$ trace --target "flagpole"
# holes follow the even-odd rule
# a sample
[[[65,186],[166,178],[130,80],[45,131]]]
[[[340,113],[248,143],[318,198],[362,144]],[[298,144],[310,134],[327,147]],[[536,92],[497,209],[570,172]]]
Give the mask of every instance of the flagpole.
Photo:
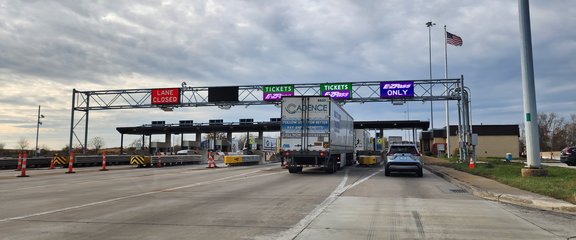
[[[431,27],[437,24],[431,22],[431,21],[426,23],[427,28],[428,26],[429,34],[429,77],[431,81],[432,79],[432,69],[431,42]],[[430,115],[431,113],[430,122],[430,126],[429,130],[430,130],[432,134],[432,139],[434,136],[434,131],[433,133],[434,125],[433,105],[432,95],[433,97],[433,85],[434,84],[430,83],[430,94],[431,98],[430,103]]]
[[[445,109],[446,137],[446,141],[447,145],[446,150],[447,157],[450,158],[451,154],[450,150],[451,145],[450,136],[450,131],[449,110],[449,102],[447,99],[445,102]],[[444,25],[445,46],[444,51],[445,49],[445,79],[449,78],[448,77],[448,67],[447,46],[447,34],[446,25]],[[445,86],[445,94],[448,94],[449,91],[447,83]]]

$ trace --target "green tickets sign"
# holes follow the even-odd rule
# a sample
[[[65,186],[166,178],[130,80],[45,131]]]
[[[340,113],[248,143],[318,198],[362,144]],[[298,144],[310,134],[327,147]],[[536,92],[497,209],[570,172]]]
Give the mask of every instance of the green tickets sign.
[[[274,86],[263,86],[263,100],[266,101],[277,101],[281,100],[283,96],[294,96],[294,85],[276,85]]]
[[[320,87],[321,95],[324,96],[329,96],[333,99],[351,99],[352,97],[352,84],[350,83],[328,83],[326,84],[321,84]]]
[[[294,85],[277,85],[275,86],[263,86],[263,92],[268,93],[288,92],[294,92]]]

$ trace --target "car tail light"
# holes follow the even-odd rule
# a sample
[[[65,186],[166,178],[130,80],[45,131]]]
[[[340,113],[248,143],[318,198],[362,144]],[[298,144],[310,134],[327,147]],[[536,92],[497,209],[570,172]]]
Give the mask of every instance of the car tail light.
[[[325,155],[325,154],[322,150],[320,153],[320,157],[324,157]]]

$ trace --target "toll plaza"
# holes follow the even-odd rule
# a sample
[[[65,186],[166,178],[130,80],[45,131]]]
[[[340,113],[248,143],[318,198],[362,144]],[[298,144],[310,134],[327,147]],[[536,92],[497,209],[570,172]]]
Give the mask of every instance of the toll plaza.
[[[464,77],[447,79],[407,80],[317,83],[309,83],[270,85],[252,85],[195,87],[189,86],[183,81],[181,87],[164,88],[124,89],[88,91],[72,90],[72,106],[71,113],[69,146],[73,146],[75,141],[81,148],[84,155],[87,151],[90,114],[98,111],[132,109],[155,108],[169,112],[176,108],[191,107],[216,107],[226,110],[236,106],[269,105],[279,106],[282,98],[286,96],[329,96],[341,105],[352,103],[387,102],[393,105],[400,105],[410,101],[420,102],[437,101],[456,101],[459,115],[458,122],[458,141],[460,161],[464,161],[469,156],[474,156],[471,142],[470,105],[470,90],[464,84]],[[204,124],[187,123],[171,124],[154,124],[128,128],[117,128],[122,135],[127,134],[147,135],[158,134],[174,134],[197,133],[197,140],[204,133],[221,131],[227,133],[227,140],[233,132],[259,132],[257,151],[262,144],[262,132],[267,131],[276,131],[280,123],[251,123],[241,127],[242,122],[227,124],[221,121]],[[395,129],[422,129],[417,126],[413,127],[409,126],[404,128],[397,125],[403,121],[387,121],[388,127]],[[187,146],[198,148],[197,141]],[[385,129],[386,126],[377,126],[371,129]],[[446,138],[447,145],[451,147],[450,138]],[[224,140],[223,148],[229,147]],[[417,139],[413,131],[413,139]]]
[[[258,133],[256,141],[256,145],[255,149],[245,149],[244,154],[264,156],[264,132],[280,132],[281,126],[281,118],[271,118],[270,121],[258,122],[254,122],[253,119],[242,119],[238,122],[225,122],[221,119],[210,120],[208,123],[194,123],[193,120],[182,120],[176,124],[167,124],[163,121],[153,121],[152,124],[145,124],[141,126],[129,127],[116,127],[117,131],[121,134],[121,154],[124,150],[124,135],[141,135],[143,143],[146,136],[159,135],[165,135],[166,142],[154,145],[149,137],[148,147],[150,145],[149,154],[153,154],[154,149],[165,149],[172,145],[171,140],[173,135],[181,135],[179,144],[184,148],[197,151],[199,153],[203,153],[208,149],[212,149],[217,151],[228,152],[232,150],[232,133]],[[416,130],[427,130],[429,126],[429,121],[407,120],[400,120],[396,121],[354,121],[354,129],[377,130],[377,139],[384,137],[384,130],[399,129],[412,130],[412,135],[416,137]],[[220,145],[216,146],[201,146],[202,134],[214,134],[217,133],[226,133],[226,140],[222,141]],[[195,134],[195,141],[184,141],[184,134]],[[384,150],[384,141],[380,140],[374,143],[380,145],[379,149]]]

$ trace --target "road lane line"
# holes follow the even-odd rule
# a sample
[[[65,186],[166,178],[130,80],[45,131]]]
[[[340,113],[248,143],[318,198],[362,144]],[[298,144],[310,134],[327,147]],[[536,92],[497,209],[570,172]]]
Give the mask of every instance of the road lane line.
[[[306,216],[302,219],[295,225],[289,229],[280,233],[267,236],[258,237],[255,239],[268,239],[289,240],[293,240],[305,230],[319,215],[325,211],[327,207],[331,205],[339,196],[349,189],[354,187],[364,182],[375,175],[381,172],[382,170],[376,172],[359,180],[352,184],[346,185],[348,178],[348,167],[345,171],[345,174],[340,183],[328,197]]]
[[[159,176],[186,173],[191,170],[198,170],[203,168],[189,168],[185,169],[169,169],[172,170],[179,170],[176,172],[165,172],[161,173],[153,171],[157,169],[149,169],[152,171],[139,172],[142,173],[156,173],[151,175],[144,175],[122,176],[105,179],[98,180],[82,181],[75,182],[74,184],[81,184],[101,182],[106,182],[123,179],[138,179],[143,177],[152,176]],[[24,190],[34,189],[39,188],[43,188],[59,186],[65,186],[70,184],[68,183],[58,183],[56,184],[44,185],[40,185],[27,187],[8,189],[0,189],[0,193],[7,192],[16,192]],[[264,171],[274,169],[270,167],[267,167],[261,170]],[[97,172],[87,172],[90,173],[99,173]],[[88,177],[97,176],[99,175],[95,175],[97,174]],[[224,169],[226,168],[221,168]]]
[[[245,176],[252,174],[264,171],[265,170],[258,170],[245,173],[239,174],[218,179],[196,183],[182,186],[159,190],[142,193],[100,201],[85,204],[64,208],[31,214],[15,217],[0,219],[0,223],[17,220],[20,220],[28,218],[62,212],[72,210],[93,206],[99,205],[112,202],[133,198],[145,196],[159,193],[178,190],[188,188],[210,184],[228,182],[232,181],[236,181],[238,177],[243,177],[240,179],[246,179],[283,173],[285,172],[280,172],[270,173],[252,176]]]
[[[359,180],[354,183],[347,186],[346,187],[346,188],[341,194],[350,189],[357,186],[358,185],[364,182],[370,178],[383,171],[384,170],[378,170],[370,175],[363,178]]]

